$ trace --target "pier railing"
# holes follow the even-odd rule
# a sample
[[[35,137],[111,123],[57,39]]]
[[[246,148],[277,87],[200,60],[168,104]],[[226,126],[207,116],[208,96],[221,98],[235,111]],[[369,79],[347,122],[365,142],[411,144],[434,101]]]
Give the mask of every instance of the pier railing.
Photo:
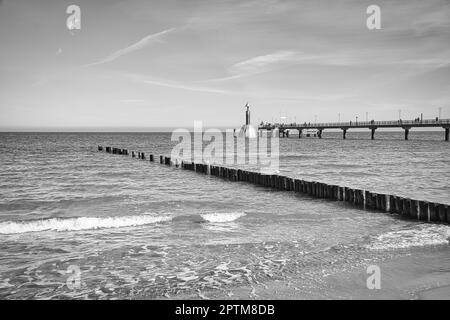
[[[353,121],[341,122],[309,123],[288,123],[290,124],[283,123],[265,124],[258,127],[261,129],[268,129],[283,128],[290,129],[297,128],[304,129],[319,128],[323,129],[330,128],[360,128],[383,127],[393,127],[391,128],[400,127],[433,127],[450,126],[450,119],[428,119],[424,120],[404,120],[382,121]]]

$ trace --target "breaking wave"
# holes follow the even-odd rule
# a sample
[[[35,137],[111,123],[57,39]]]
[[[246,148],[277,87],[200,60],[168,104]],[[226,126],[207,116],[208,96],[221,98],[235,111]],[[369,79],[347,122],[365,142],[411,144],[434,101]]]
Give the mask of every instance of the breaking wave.
[[[0,223],[0,234],[13,234],[30,232],[51,231],[74,231],[105,228],[115,228],[133,226],[137,226],[162,222],[169,221],[171,217],[154,217],[142,215],[138,216],[106,217],[88,217],[66,218],[56,218],[18,222],[6,222]]]
[[[450,227],[445,225],[423,224],[425,225],[418,225],[411,228],[388,232],[378,236],[372,242],[366,246],[369,249],[376,250],[404,249],[414,247],[421,247],[435,245],[446,245],[450,244]]]
[[[224,222],[231,222],[236,220],[246,215],[245,214],[244,212],[232,212],[230,213],[216,213],[202,214],[201,217],[205,220],[209,222],[217,223]]]
[[[39,220],[25,221],[18,222],[8,221],[0,223],[0,234],[18,234],[31,232],[54,231],[74,231],[109,228],[131,227],[173,221],[206,222],[228,222],[233,221],[245,215],[245,213],[234,212],[236,213],[213,213],[197,215],[190,215],[174,217],[168,216],[162,216],[158,217],[146,215],[111,217],[88,217],[66,218],[55,218]]]

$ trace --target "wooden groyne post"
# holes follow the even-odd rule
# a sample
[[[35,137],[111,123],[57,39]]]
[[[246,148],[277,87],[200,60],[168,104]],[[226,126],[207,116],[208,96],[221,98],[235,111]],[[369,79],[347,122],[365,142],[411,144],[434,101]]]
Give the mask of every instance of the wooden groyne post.
[[[184,170],[194,171],[201,174],[213,176],[233,181],[239,181],[253,184],[282,191],[294,192],[316,198],[327,199],[330,201],[342,201],[350,205],[363,209],[381,212],[388,212],[391,214],[396,214],[406,219],[410,219],[418,221],[441,223],[450,223],[450,206],[446,204],[436,203],[420,200],[406,198],[394,195],[374,193],[366,190],[355,189],[343,186],[331,185],[325,183],[313,181],[309,181],[273,174],[265,174],[258,172],[201,163],[189,162],[182,160],[179,167]],[[108,153],[123,155],[128,156],[128,149],[124,149],[99,146],[97,148],[99,152],[104,151]],[[178,169],[178,160],[173,161],[170,157],[165,157],[160,154],[160,163],[170,167],[174,163]],[[138,154],[138,159],[145,160],[145,153],[132,151],[131,154],[133,158]],[[150,162],[154,162],[154,154],[149,155]]]

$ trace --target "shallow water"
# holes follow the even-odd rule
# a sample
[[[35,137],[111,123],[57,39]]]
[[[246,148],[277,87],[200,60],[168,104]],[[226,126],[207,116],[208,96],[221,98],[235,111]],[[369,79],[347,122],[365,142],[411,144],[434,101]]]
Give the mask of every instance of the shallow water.
[[[232,291],[234,287],[247,284],[259,284],[276,279],[295,279],[319,285],[323,280],[323,275],[340,272],[400,255],[408,255],[429,247],[447,249],[450,227],[402,220],[389,215],[357,209],[342,203],[310,198],[293,193],[276,191],[243,183],[232,182],[126,157],[96,152],[96,145],[108,145],[159,154],[168,154],[174,145],[168,133],[51,133],[2,133],[0,139],[0,298],[148,298],[175,297],[180,294],[213,290]],[[450,203],[449,144],[442,141],[443,134],[439,132],[411,132],[410,141],[403,141],[401,132],[395,133],[377,132],[377,140],[371,141],[367,133],[348,133],[348,140],[342,141],[339,133],[326,133],[323,139],[280,139],[280,171],[290,176],[422,199]],[[79,270],[80,285],[71,286],[74,274],[67,271]]]

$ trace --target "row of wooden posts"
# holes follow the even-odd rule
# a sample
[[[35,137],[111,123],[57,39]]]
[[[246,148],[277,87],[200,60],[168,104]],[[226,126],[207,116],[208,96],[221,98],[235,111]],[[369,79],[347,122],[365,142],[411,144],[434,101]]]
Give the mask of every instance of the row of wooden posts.
[[[176,160],[172,161],[170,157],[160,155],[159,163],[168,166],[173,166],[203,174],[219,177],[232,181],[239,181],[246,182],[278,190],[287,191],[291,191],[303,194],[316,198],[328,199],[334,201],[340,201],[348,203],[357,207],[394,214],[398,214],[406,218],[422,221],[433,222],[450,223],[450,206],[443,204],[411,199],[393,195],[377,193],[335,185],[331,185],[324,183],[293,178],[280,175],[269,174],[239,169],[200,163],[189,162]],[[108,153],[123,155],[128,155],[128,150],[108,147],[104,149]],[[145,153],[132,151],[131,154],[133,158],[137,158],[142,160],[146,160]],[[149,157],[150,163],[155,161],[154,156],[150,153]],[[104,151],[103,146],[98,146],[98,151]]]

